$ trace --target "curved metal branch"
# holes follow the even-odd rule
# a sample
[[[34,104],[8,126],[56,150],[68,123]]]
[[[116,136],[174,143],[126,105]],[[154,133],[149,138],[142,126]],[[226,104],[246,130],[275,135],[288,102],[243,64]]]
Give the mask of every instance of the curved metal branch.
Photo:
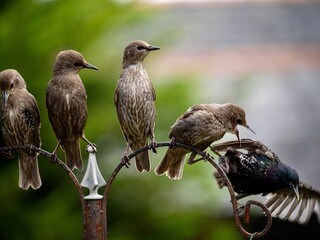
[[[245,230],[241,224],[238,212],[238,205],[234,190],[228,178],[225,173],[218,164],[214,162],[214,158],[204,151],[201,151],[191,146],[184,144],[176,142],[161,142],[156,144],[156,148],[163,147],[178,147],[182,148],[187,149],[201,156],[204,161],[208,161],[221,175],[224,179],[228,188],[231,199],[235,221],[236,221],[236,225],[239,230],[243,235],[247,237],[258,238],[263,236],[270,230],[272,223],[272,218],[271,214],[267,208],[261,203],[251,200],[246,203],[244,213],[245,218],[244,219],[245,223],[249,223],[250,209],[250,205],[255,205],[261,208],[265,213],[267,217],[267,223],[264,229],[260,232],[251,233]],[[126,163],[120,162],[120,163],[113,172],[110,177],[105,187],[104,196],[103,200],[106,207],[109,192],[112,184],[116,176],[125,164]],[[146,146],[133,152],[129,155],[127,157],[128,162],[138,154],[145,151],[153,149],[151,146]]]
[[[22,150],[28,152],[33,152],[38,153],[50,159],[51,161],[52,154],[49,152],[40,148],[39,148],[32,146],[16,146],[12,147],[1,147],[0,149],[0,153],[5,152],[3,153],[10,151]],[[55,158],[54,162],[56,162],[62,169],[66,171],[73,182],[76,188],[81,199],[82,208],[83,206],[84,208],[84,201],[83,203],[84,195],[84,194],[79,182],[77,178],[69,167],[62,161],[58,158]]]
[[[246,237],[259,238],[263,236],[270,230],[272,223],[272,217],[270,212],[266,206],[259,202],[253,200],[249,200],[245,205],[244,214],[244,221],[247,225],[249,223],[250,209],[250,205],[255,205],[259,207],[265,212],[267,219],[267,223],[263,230],[259,232],[249,233],[251,232],[246,231],[242,225],[239,217],[237,200],[231,183],[225,173],[221,168],[216,162],[214,162],[212,157],[210,157],[206,160],[212,164],[223,178],[225,182],[229,192],[231,199],[235,221],[236,221],[236,225],[240,232]]]
[[[225,173],[221,168],[207,152],[199,150],[191,146],[184,144],[176,142],[162,142],[156,144],[155,148],[164,147],[178,147],[186,149],[201,156],[204,161],[208,161],[219,173],[224,179],[228,188],[231,199],[236,225],[240,232],[247,237],[257,238],[261,237],[267,233],[270,229],[272,224],[272,217],[268,209],[261,203],[251,200],[246,203],[244,213],[244,222],[247,223],[249,222],[250,210],[250,205],[255,205],[259,207],[266,213],[267,217],[267,223],[264,229],[260,232],[250,233],[245,230],[241,224],[239,217],[238,210],[238,205],[236,197],[232,186],[228,178]],[[81,186],[78,180],[72,171],[67,166],[64,162],[57,158],[55,160],[68,174],[72,180],[78,192],[81,199],[81,203],[84,210],[84,194],[82,190]],[[38,153],[50,159],[52,158],[52,154],[40,148],[37,148],[33,146],[25,146],[23,147],[4,147],[0,148],[0,153],[5,153],[10,151],[19,150],[30,151]],[[104,193],[102,201],[102,206],[106,209],[107,201],[108,197],[111,186],[115,178],[119,172],[126,163],[120,162],[109,178],[107,183],[104,189]],[[127,162],[128,162],[137,155],[145,151],[150,150],[155,147],[150,145],[139,149],[133,152],[127,156]]]

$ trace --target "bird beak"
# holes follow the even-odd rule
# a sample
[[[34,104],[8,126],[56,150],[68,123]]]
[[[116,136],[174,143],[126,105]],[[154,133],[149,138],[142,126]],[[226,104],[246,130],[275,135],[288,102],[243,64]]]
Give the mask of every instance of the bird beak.
[[[298,200],[300,200],[299,192],[298,185],[292,185],[291,187],[295,194]]]
[[[7,103],[10,93],[6,91],[5,92],[4,91],[2,96],[3,98],[4,106],[8,105],[7,104]]]
[[[145,50],[150,51],[160,50],[160,47],[154,46],[150,46],[152,45],[148,46],[149,47]]]
[[[241,140],[239,136],[239,131],[236,127],[234,131],[235,132],[235,136],[236,135],[239,142],[239,146],[241,147]]]
[[[98,68],[93,65],[89,63],[85,63],[83,67],[86,68],[97,70],[100,70]]]
[[[255,134],[257,133],[254,131],[247,125],[246,127],[245,125],[246,128]]]

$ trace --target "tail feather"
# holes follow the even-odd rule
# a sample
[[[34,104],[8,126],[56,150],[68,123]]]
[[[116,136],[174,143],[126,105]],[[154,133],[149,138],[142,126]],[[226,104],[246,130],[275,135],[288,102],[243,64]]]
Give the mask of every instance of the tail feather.
[[[38,164],[38,160],[36,155],[25,155],[23,156],[19,156],[19,181],[18,183],[19,187],[25,190],[29,189],[30,185],[34,190],[39,189],[42,184],[39,171]]]
[[[155,174],[160,175],[166,174],[170,179],[181,179],[183,172],[184,165],[186,152],[184,150],[176,148],[169,148],[165,154],[165,155],[162,160],[158,165],[155,170]]]
[[[83,168],[83,164],[81,155],[80,144],[79,139],[76,140],[61,142],[61,146],[65,153],[65,157],[66,165],[72,170],[75,168],[81,171]]]
[[[149,172],[151,167],[149,156],[149,151],[144,151],[135,156],[136,167],[139,172],[143,172],[144,171]],[[132,151],[134,151],[145,146],[147,146],[148,142],[145,138],[144,140],[138,141],[131,145],[130,147]]]
[[[136,167],[139,172],[147,171],[148,172],[150,171],[151,165],[150,167],[149,152],[147,151],[145,151],[135,156]]]

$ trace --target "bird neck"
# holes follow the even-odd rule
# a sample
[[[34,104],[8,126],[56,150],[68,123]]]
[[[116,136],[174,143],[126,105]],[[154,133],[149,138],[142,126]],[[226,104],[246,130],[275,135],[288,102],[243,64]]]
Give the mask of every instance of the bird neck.
[[[129,62],[124,60],[122,63],[123,68],[122,69],[132,68],[133,69],[141,69],[145,68],[143,66],[143,61],[138,60],[136,61],[131,61]]]

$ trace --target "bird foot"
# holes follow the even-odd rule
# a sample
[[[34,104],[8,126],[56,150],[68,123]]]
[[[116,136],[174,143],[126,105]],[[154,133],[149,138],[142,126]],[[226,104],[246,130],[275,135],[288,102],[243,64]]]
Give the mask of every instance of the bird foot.
[[[97,145],[94,143],[89,143],[87,146],[87,147],[86,151],[92,153],[97,153]]]
[[[238,203],[237,210],[236,208],[238,216],[240,216],[244,215],[245,209],[244,205]]]
[[[175,146],[175,139],[176,141],[175,137],[172,137],[171,139],[169,148],[171,148]]]
[[[157,149],[156,151],[157,146],[157,142],[153,140],[152,141],[149,146],[149,148],[152,148],[150,149],[154,152],[153,153],[157,154]]]
[[[121,160],[121,163],[127,168],[129,168],[130,165],[129,160],[130,160],[127,155],[124,155]]]
[[[54,151],[52,154],[51,152],[50,159],[51,163],[55,164],[58,162],[57,158],[58,160],[57,155]]]
[[[30,155],[36,154],[35,153],[35,146],[32,144],[28,145],[27,145],[25,149]]]

